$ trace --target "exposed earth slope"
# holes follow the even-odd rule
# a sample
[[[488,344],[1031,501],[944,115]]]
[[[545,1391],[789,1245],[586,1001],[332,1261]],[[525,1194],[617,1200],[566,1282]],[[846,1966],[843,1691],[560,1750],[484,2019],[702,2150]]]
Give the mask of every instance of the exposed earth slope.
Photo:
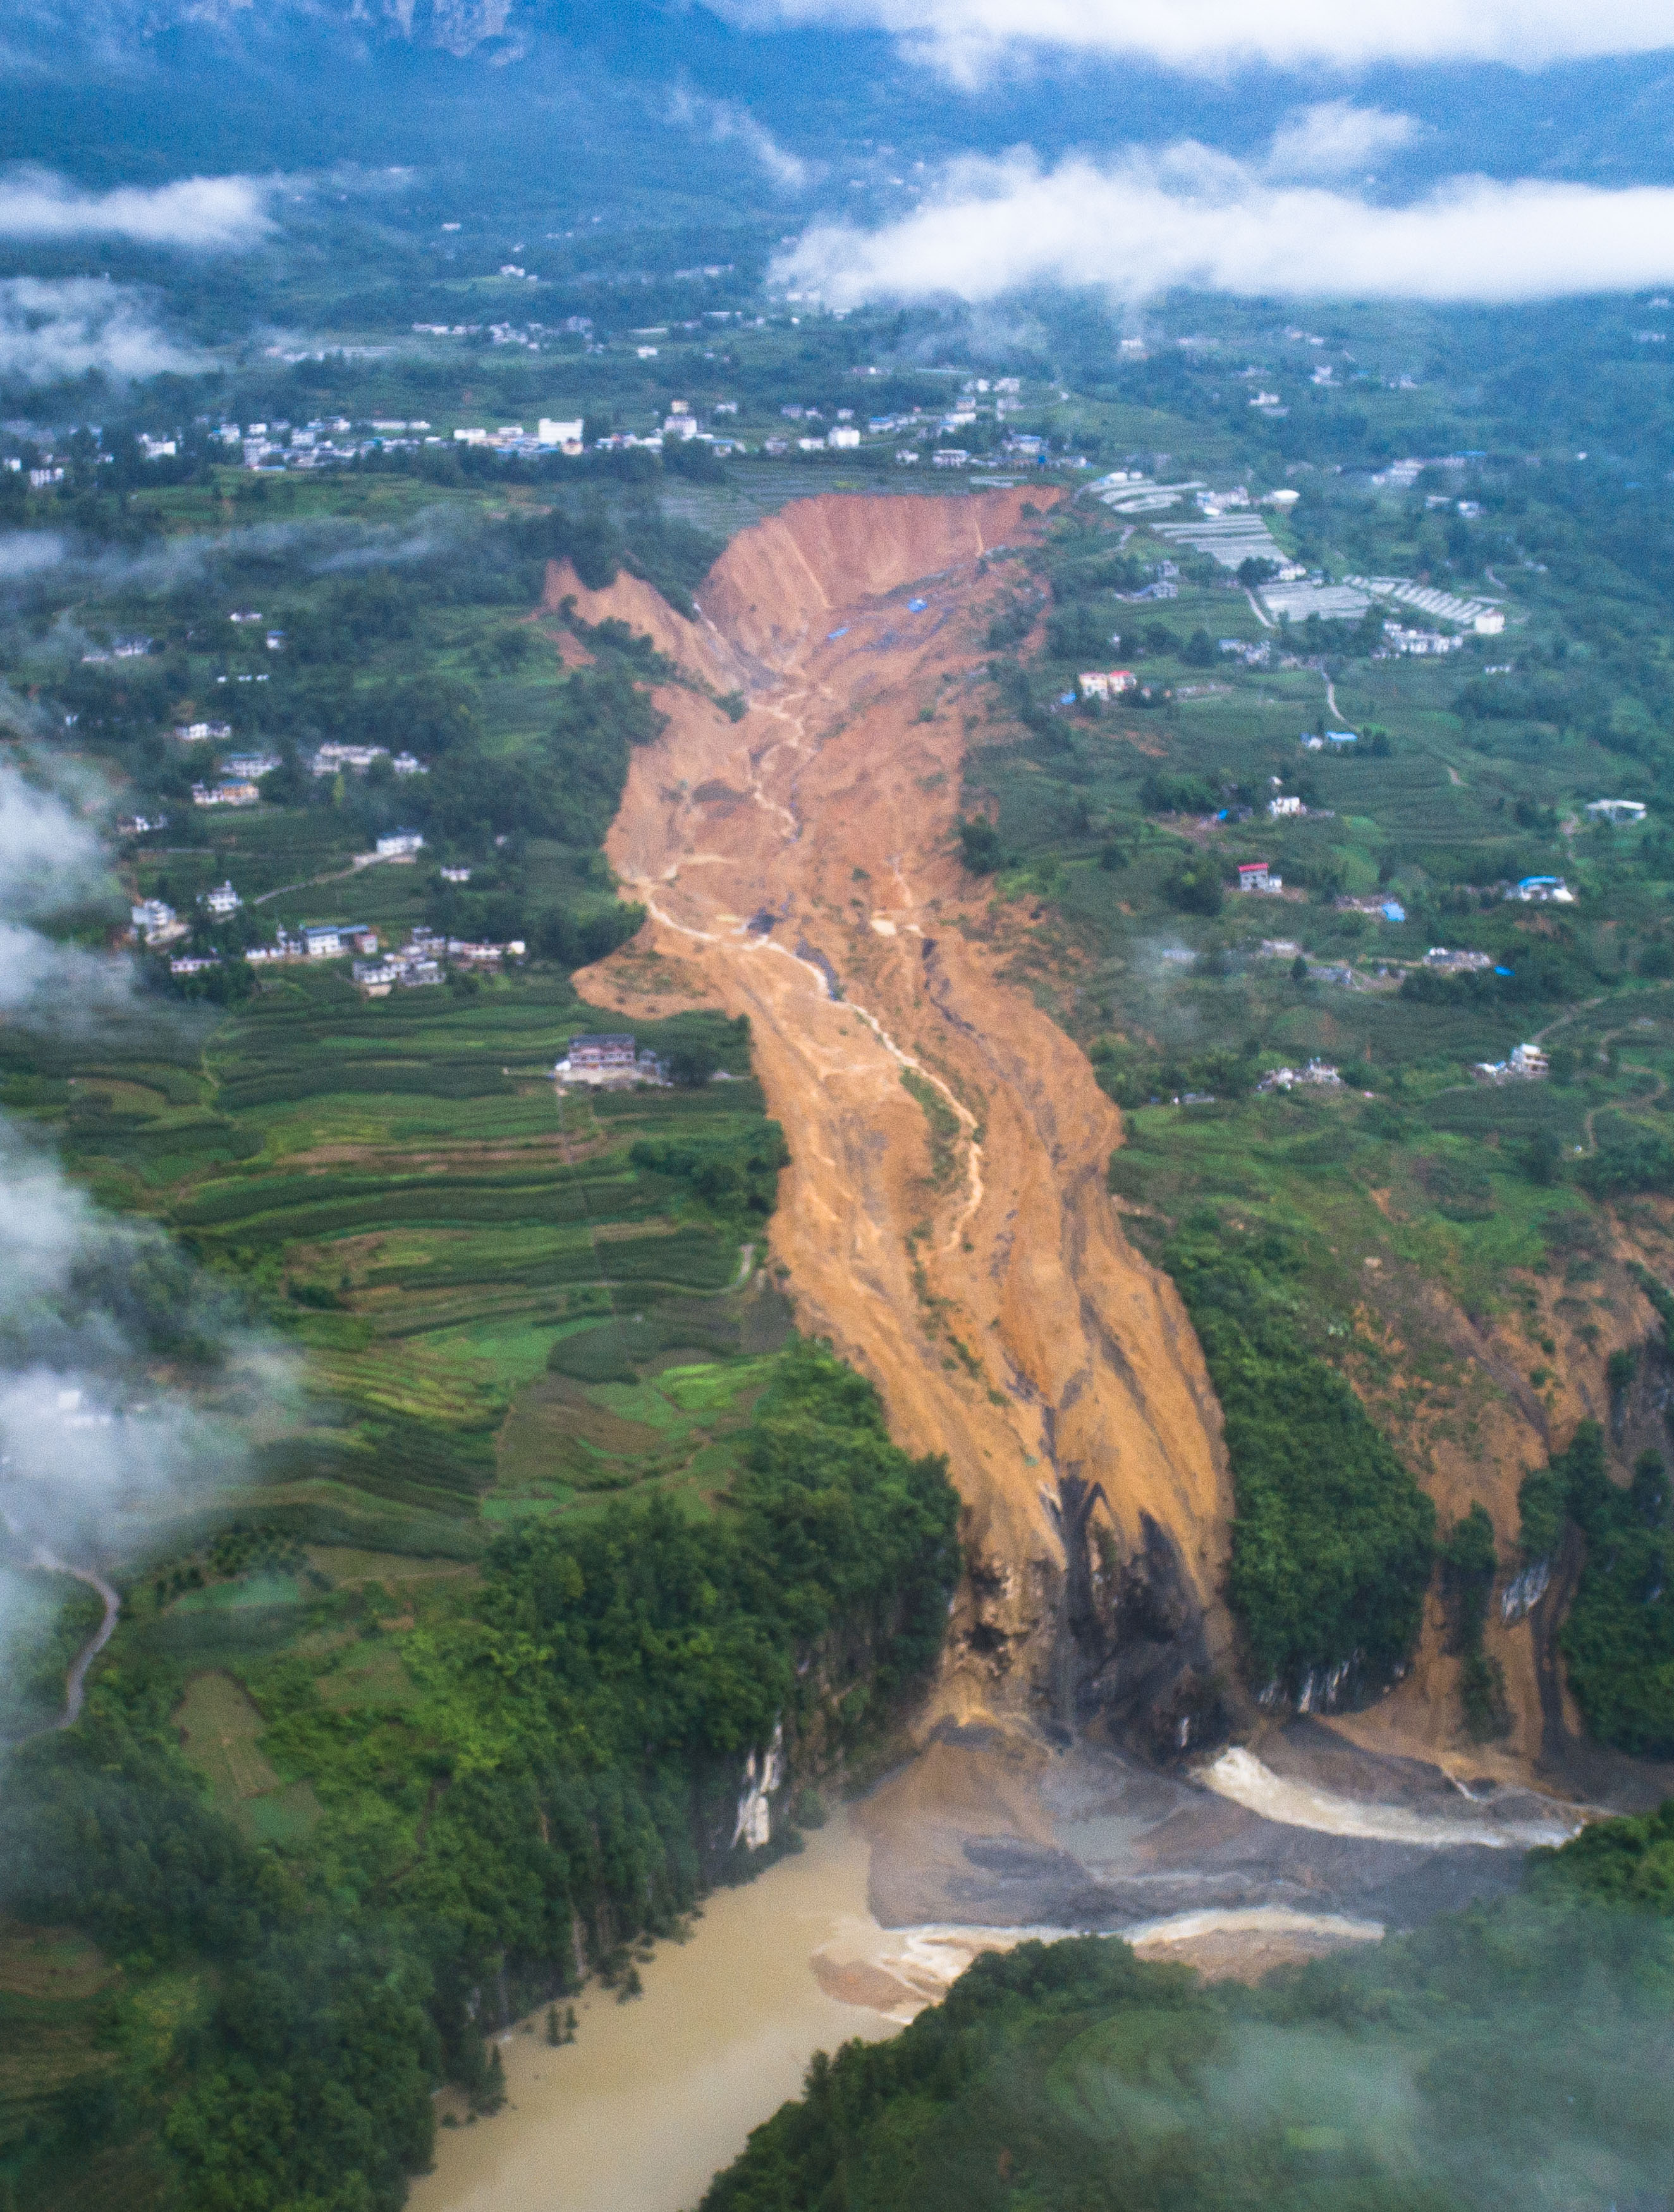
[[[1196,1340],[1172,1288],[1123,1237],[1104,1182],[1119,1121],[1081,1053],[1023,989],[999,979],[999,954],[953,853],[968,700],[982,677],[990,556],[1032,527],[1020,494],[973,497],[825,497],[796,503],[735,539],[707,580],[694,626],[628,576],[591,593],[567,567],[551,572],[546,604],[648,630],[683,673],[657,693],[667,728],[635,757],[608,851],[628,894],[647,903],[650,920],[636,945],[577,980],[588,998],[634,1018],[698,999],[751,1017],[760,1075],[793,1154],[772,1230],[773,1256],[794,1284],[800,1319],[878,1381],[899,1443],[946,1454],[966,1508],[967,1560],[937,1705],[941,1718],[1015,1717],[1042,1703],[1065,1720],[1091,1650],[1104,1653],[1099,1693],[1184,1742],[1229,1632],[1219,1600],[1232,1501],[1215,1408]],[[741,691],[749,706],[736,721],[718,701]]]

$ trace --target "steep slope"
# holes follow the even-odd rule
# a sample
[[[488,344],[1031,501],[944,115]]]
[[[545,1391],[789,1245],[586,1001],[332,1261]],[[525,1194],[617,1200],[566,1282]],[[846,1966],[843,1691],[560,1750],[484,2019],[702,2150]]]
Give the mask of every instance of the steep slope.
[[[947,1454],[966,1510],[968,1576],[957,1603],[939,1705],[945,1717],[1018,1717],[1044,1701],[1067,1720],[1088,1649],[1102,1649],[1102,1694],[1185,1741],[1228,1633],[1219,1601],[1231,1502],[1215,1410],[1196,1342],[1172,1289],[1123,1239],[1104,1188],[1119,1123],[1081,1054],[1021,989],[1000,981],[971,882],[952,857],[968,691],[981,678],[988,555],[1030,528],[1017,494],[960,499],[826,497],[798,503],[737,538],[705,582],[698,623],[687,627],[629,577],[596,594],[555,568],[546,601],[648,629],[685,675],[658,693],[667,730],[636,757],[608,849],[628,895],[647,902],[649,923],[637,943],[578,980],[588,998],[631,1018],[691,998],[749,1014],[770,1109],[784,1125],[793,1153],[771,1237],[806,1328],[827,1336],[879,1382],[898,1442]],[[741,685],[751,705],[736,723],[715,702]]]

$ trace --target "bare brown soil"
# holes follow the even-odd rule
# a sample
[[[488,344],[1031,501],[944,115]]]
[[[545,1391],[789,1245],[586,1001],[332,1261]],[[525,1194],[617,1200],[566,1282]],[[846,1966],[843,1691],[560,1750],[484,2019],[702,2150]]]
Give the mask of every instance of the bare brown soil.
[[[1120,1123],[1081,1053],[1031,997],[995,974],[1007,953],[953,854],[969,705],[985,660],[986,553],[1030,532],[1020,495],[956,499],[825,497],[797,503],[734,539],[706,582],[693,625],[628,576],[599,593],[555,566],[545,605],[571,596],[587,622],[615,616],[648,633],[687,678],[657,693],[667,729],[635,757],[608,850],[626,895],[646,902],[651,918],[636,945],[576,979],[587,999],[631,1019],[700,1001],[751,1017],[760,1079],[793,1154],[770,1236],[805,1329],[827,1336],[879,1384],[895,1437],[913,1451],[945,1453],[965,1505],[968,1560],[933,1717],[1021,1718],[1057,1695],[1065,1583],[1060,1481],[1101,1485],[1115,1563],[1162,1557],[1208,1659],[1224,1650],[1228,1627],[1219,1600],[1232,1503],[1215,1407],[1194,1335],[1172,1286],[1126,1243],[1106,1194],[1104,1173]],[[751,703],[736,723],[715,702],[740,689]]]

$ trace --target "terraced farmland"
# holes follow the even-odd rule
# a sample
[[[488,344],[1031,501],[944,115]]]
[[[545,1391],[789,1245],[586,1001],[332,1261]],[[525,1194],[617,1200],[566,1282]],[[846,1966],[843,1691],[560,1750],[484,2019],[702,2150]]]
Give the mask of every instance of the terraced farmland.
[[[336,975],[299,972],[268,985],[221,1026],[137,1008],[115,1038],[30,1040],[1,1071],[12,1094],[58,1128],[66,1156],[106,1203],[156,1218],[295,1348],[301,1384],[281,1417],[270,1401],[249,1429],[250,1499],[265,1522],[308,1538],[471,1555],[504,1518],[564,1510],[643,1482],[716,1484],[718,1437],[734,1425],[733,1379],[702,1379],[715,1367],[760,1382],[756,1360],[788,1335],[788,1311],[754,1266],[782,1139],[765,1120],[744,1031],[714,1016],[685,1015],[643,1032],[659,1048],[697,1042],[720,1073],[699,1087],[564,1097],[549,1073],[572,1030],[600,1024],[557,975],[365,1001]],[[681,1378],[667,1394],[651,1379],[667,1367]]]

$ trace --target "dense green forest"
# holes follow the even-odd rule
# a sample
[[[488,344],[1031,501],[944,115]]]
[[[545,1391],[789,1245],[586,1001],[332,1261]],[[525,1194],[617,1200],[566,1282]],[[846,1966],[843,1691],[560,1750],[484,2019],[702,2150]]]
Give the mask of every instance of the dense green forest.
[[[1300,1271],[1300,1255],[1275,1236],[1230,1249],[1216,1216],[1184,1223],[1166,1249],[1166,1263],[1186,1302],[1220,1404],[1237,1492],[1228,1595],[1247,1632],[1257,1684],[1316,1701],[1330,1679],[1359,1674],[1356,1692],[1386,1680],[1412,1647],[1432,1571],[1435,1510],[1347,1383],[1299,1337],[1297,1307],[1284,1285]]]
[[[1419,1932],[1273,1975],[1255,1990],[1139,1960],[1119,1940],[1087,1938],[983,1956],[897,2040],[816,2057],[801,2100],[784,2106],[707,2192],[703,2212],[976,2212],[1021,2203],[1051,2212],[1298,2205],[1376,2212],[1398,2208],[1653,2200],[1665,2185],[1670,2005],[1674,1995],[1674,1803],[1653,1818],[1598,1824],[1560,1853],[1537,1854],[1525,1896],[1438,1920]]]

